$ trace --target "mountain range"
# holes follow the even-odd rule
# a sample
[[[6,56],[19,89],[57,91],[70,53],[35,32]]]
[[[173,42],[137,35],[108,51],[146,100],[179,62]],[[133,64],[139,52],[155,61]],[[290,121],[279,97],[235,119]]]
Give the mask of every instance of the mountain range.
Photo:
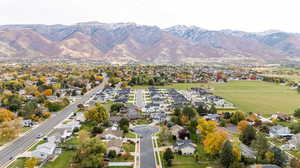
[[[229,30],[212,31],[194,26],[189,26],[179,25],[164,29],[154,26],[138,25],[134,23],[113,23],[85,22],[72,25],[6,25],[0,26],[0,61],[38,61],[49,60],[79,60],[122,64],[129,63],[174,64],[189,63],[209,63],[213,62],[222,63],[268,63],[282,61],[291,61],[300,60],[300,34],[294,33],[289,33],[275,30],[257,33]]]

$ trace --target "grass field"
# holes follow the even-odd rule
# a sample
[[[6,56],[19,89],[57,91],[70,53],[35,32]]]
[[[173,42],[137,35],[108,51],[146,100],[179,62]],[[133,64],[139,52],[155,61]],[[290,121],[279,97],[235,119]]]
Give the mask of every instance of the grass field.
[[[212,83],[208,84],[190,83],[181,83],[164,86],[155,86],[158,88],[165,88],[163,89],[172,88],[182,90],[189,89],[193,87],[202,87],[206,85],[210,87],[214,88],[213,93],[223,97],[227,100],[231,102],[238,107],[243,111],[248,112],[256,112],[268,116],[274,113],[278,112],[282,112],[290,114],[293,113],[296,108],[300,108],[300,95],[296,91],[291,89],[287,86],[283,86],[279,84],[269,83],[271,82],[255,81],[230,81],[227,83]],[[151,86],[147,85],[141,86],[134,86],[133,89],[145,89]]]
[[[267,82],[257,81],[230,81],[227,83],[213,83],[209,86],[214,88],[213,93],[223,97],[234,104],[242,110],[246,112],[256,112],[267,116],[277,112],[282,112],[286,113],[291,114],[295,109],[300,107],[300,94],[297,93],[297,91],[291,89],[287,86],[284,86]]]

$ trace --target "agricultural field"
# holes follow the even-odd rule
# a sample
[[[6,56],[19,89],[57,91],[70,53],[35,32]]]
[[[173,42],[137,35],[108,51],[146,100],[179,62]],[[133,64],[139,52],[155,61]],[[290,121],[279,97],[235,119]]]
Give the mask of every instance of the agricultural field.
[[[278,112],[282,112],[290,114],[297,108],[300,107],[300,94],[295,90],[291,89],[287,86],[283,86],[278,84],[260,81],[230,81],[227,83],[211,83],[210,86],[214,89],[212,92],[217,95],[224,97],[227,100],[231,102],[242,110],[246,112],[256,112],[268,116],[274,113]]]

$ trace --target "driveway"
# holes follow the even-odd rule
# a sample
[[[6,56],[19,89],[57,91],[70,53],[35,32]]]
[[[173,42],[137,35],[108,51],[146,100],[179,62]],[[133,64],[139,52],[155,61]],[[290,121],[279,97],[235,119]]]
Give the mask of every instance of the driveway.
[[[137,126],[133,128],[134,132],[135,132],[141,137],[140,142],[140,168],[156,168],[156,165],[154,155],[154,151],[152,143],[152,134],[158,132],[159,128],[154,126]]]

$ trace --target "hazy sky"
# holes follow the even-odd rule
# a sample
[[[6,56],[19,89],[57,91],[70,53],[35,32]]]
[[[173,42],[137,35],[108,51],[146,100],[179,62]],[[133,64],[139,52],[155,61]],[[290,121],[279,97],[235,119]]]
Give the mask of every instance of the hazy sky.
[[[0,25],[9,24],[73,24],[79,22],[93,21],[106,22],[135,22],[139,24],[153,25],[157,25],[163,28],[178,24],[195,25],[203,28],[215,30],[226,29],[231,29],[249,31],[262,31],[270,29],[277,29],[292,32],[300,32],[300,0],[205,0],[0,0]]]

